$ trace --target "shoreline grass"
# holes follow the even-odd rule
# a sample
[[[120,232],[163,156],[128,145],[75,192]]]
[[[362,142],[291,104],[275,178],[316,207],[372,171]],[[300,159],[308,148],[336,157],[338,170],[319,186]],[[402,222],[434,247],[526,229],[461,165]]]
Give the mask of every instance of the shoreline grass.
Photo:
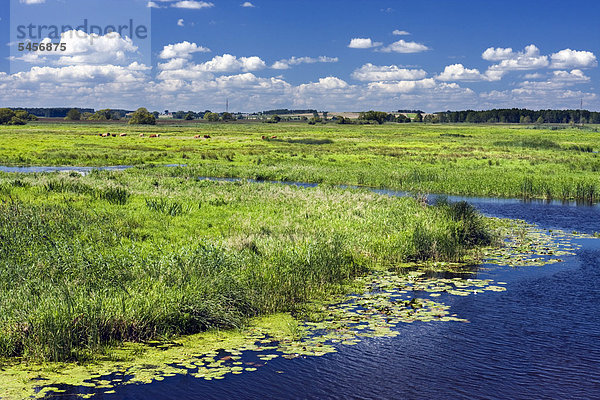
[[[86,361],[108,346],[124,341],[145,341],[195,333],[213,328],[225,329],[241,327],[252,317],[280,312],[295,312],[308,301],[342,293],[351,279],[377,266],[391,266],[410,261],[461,261],[479,247],[493,242],[486,220],[465,203],[426,205],[410,198],[394,198],[359,190],[346,190],[329,187],[300,188],[271,184],[202,181],[182,177],[166,167],[115,172],[98,170],[84,177],[74,174],[0,175],[0,320],[0,356],[50,361]]]

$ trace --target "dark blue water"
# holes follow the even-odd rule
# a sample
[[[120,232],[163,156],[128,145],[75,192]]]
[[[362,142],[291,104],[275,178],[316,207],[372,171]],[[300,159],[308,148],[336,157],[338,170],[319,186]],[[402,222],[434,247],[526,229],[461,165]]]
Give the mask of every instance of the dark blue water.
[[[206,381],[184,375],[167,378],[153,384],[117,386],[114,394],[99,394],[94,398],[121,399],[366,399],[600,399],[600,239],[577,239],[581,247],[573,256],[564,257],[565,262],[539,267],[496,267],[479,271],[476,277],[506,282],[507,291],[481,294],[466,297],[450,296],[437,298],[451,307],[451,311],[471,323],[426,323],[400,324],[400,336],[390,338],[369,338],[354,346],[341,346],[339,352],[323,356],[288,360],[276,358],[254,372],[226,376],[224,380]],[[472,203],[487,215],[506,218],[518,218],[545,228],[588,233],[600,232],[600,207],[569,204],[469,198]],[[384,191],[391,196],[397,193]]]

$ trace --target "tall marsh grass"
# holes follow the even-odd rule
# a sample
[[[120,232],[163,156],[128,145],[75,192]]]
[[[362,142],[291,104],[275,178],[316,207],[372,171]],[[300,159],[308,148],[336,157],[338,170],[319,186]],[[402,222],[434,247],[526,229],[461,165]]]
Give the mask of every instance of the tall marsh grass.
[[[124,172],[118,181],[128,190],[113,191],[114,183],[107,173],[79,178],[76,183],[38,177],[28,178],[28,184],[11,188],[10,195],[0,195],[0,357],[21,357],[38,360],[85,360],[112,344],[124,341],[142,341],[198,332],[211,328],[233,328],[242,326],[250,316],[299,309],[305,302],[342,292],[346,282],[376,265],[395,265],[400,262],[442,260],[457,261],[471,249],[491,241],[484,219],[466,204],[441,203],[432,207],[408,198],[392,198],[365,191],[328,188],[302,188],[268,184],[183,180],[162,169]],[[169,199],[155,193],[169,186]]]

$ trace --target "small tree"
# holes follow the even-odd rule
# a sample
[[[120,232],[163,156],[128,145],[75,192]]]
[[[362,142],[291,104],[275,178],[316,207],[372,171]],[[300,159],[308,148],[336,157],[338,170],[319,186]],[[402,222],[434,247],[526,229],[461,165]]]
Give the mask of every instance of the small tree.
[[[8,124],[15,115],[14,111],[10,109],[6,108],[1,108],[0,111],[0,124]]]
[[[530,116],[521,116],[520,119],[520,123],[525,124],[530,124],[532,121]]]
[[[194,116],[193,114],[188,112],[187,114],[186,114],[184,119],[187,120],[194,120]]]
[[[108,120],[112,119],[113,115],[111,110],[109,109],[103,109],[96,111],[93,115],[89,117],[89,120]]]
[[[541,125],[544,123],[544,119],[543,116],[541,116],[536,120],[536,124]]]
[[[79,110],[75,109],[71,109],[67,114],[67,115],[65,118],[66,120],[77,121],[81,119],[81,114]]]
[[[371,110],[367,112],[361,112],[359,115],[359,120],[371,121],[375,121],[379,124],[383,124],[387,119],[388,121],[388,115],[386,112],[376,111]]]
[[[234,120],[234,115],[228,112],[224,112],[221,117],[223,121],[229,121]]]
[[[211,122],[215,122],[219,121],[219,115],[215,113],[210,112],[206,112],[203,118],[208,121]]]
[[[145,108],[140,108],[134,112],[130,120],[129,119],[129,124],[135,124],[156,125],[156,119],[153,114],[152,114]]]
[[[417,113],[415,116],[415,119],[414,117],[413,122],[423,122],[423,117],[421,113]]]

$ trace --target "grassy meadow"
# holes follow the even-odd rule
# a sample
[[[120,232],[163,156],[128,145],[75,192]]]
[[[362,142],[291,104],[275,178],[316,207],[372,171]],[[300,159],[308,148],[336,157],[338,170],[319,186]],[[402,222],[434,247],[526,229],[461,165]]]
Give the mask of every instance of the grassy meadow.
[[[600,166],[598,134],[594,129],[547,129],[531,126],[392,124],[381,125],[328,125],[239,123],[162,125],[150,127],[119,124],[34,123],[21,127],[1,127],[0,132],[0,160],[3,165],[95,165],[187,164],[190,168],[190,176],[241,177],[258,179],[372,186],[419,192],[508,197],[595,201],[600,200]],[[117,134],[126,133],[126,137],[101,138],[97,135],[108,131]],[[210,139],[193,139],[195,135],[210,135]],[[148,138],[149,134],[160,134],[160,138]]]

